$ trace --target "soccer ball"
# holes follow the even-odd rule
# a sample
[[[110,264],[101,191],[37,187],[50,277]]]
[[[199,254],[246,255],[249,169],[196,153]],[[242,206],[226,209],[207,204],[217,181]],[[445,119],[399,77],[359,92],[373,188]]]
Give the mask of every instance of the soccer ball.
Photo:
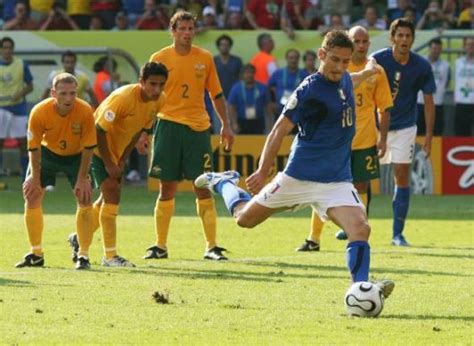
[[[384,297],[380,288],[371,282],[356,282],[347,290],[345,297],[345,304],[347,313],[349,316],[366,317],[377,317],[382,311],[384,304]]]

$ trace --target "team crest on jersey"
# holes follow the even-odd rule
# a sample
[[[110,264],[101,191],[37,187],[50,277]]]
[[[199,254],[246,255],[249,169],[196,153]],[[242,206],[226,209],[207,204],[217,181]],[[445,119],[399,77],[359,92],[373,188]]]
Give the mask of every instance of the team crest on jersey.
[[[6,73],[2,75],[2,80],[5,84],[9,84],[13,79],[13,77],[11,73]]]
[[[205,77],[205,71],[206,67],[205,65],[201,63],[197,63],[196,65],[195,63],[195,74],[197,78],[201,78]]]
[[[73,134],[76,135],[80,135],[82,130],[82,127],[80,123],[76,122],[74,122],[71,127],[72,131]]]
[[[286,107],[287,109],[291,110],[295,109],[298,103],[298,100],[296,96],[296,93],[292,93],[292,94],[289,98],[287,102]]]
[[[113,122],[115,118],[115,113],[111,110],[107,110],[105,113],[104,117],[106,121],[111,122]]]

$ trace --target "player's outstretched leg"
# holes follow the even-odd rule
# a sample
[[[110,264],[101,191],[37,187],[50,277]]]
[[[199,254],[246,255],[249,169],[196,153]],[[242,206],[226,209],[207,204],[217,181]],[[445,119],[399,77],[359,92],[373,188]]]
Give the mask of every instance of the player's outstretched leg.
[[[251,199],[251,196],[244,190],[238,187],[237,185],[241,175],[236,171],[227,171],[222,173],[212,172],[204,173],[195,179],[194,183],[197,188],[208,188],[211,192],[219,194],[223,197],[225,205],[231,214],[234,215],[234,210],[236,206]]]

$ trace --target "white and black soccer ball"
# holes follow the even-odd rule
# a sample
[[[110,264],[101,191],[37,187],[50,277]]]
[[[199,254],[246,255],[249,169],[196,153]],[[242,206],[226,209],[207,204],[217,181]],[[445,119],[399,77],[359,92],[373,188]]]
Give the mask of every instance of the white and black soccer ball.
[[[345,297],[345,304],[347,313],[349,316],[366,317],[377,317],[382,311],[384,304],[384,297],[380,288],[371,282],[356,282],[347,290]]]

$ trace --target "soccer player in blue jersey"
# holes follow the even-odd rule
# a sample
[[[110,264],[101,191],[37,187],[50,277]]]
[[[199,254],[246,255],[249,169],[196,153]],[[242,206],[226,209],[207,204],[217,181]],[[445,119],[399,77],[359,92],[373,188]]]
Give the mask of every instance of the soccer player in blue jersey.
[[[394,105],[391,111],[390,125],[387,140],[387,150],[385,156],[380,161],[381,165],[393,162],[395,183],[395,190],[392,204],[393,214],[393,230],[392,245],[399,246],[410,246],[402,234],[409,207],[410,191],[410,166],[413,159],[416,135],[417,109],[417,94],[421,90],[423,94],[426,132],[423,148],[427,157],[430,155],[433,132],[435,110],[433,96],[436,90],[435,82],[431,66],[426,59],[410,50],[414,41],[415,31],[413,23],[405,18],[401,18],[394,21],[390,27],[392,47],[375,52],[373,56],[384,69],[389,81]]]
[[[346,71],[352,55],[353,44],[345,31],[333,30],[326,34],[318,54],[321,64],[317,72],[305,79],[290,97],[280,116],[266,140],[257,171],[252,174],[246,181],[249,190],[256,195],[252,199],[247,192],[237,186],[239,174],[234,171],[219,173],[205,173],[194,180],[197,187],[208,187],[211,191],[221,194],[228,209],[241,227],[253,228],[275,213],[287,209],[311,206],[322,219],[331,219],[347,232],[349,241],[347,248],[347,263],[353,282],[368,281],[370,261],[370,248],[368,242],[370,230],[365,209],[353,185],[350,166],[351,144],[355,131],[353,84],[357,85],[379,71],[375,61],[371,60],[362,71],[349,75]],[[293,143],[286,168],[264,187],[267,178],[283,139],[296,125],[299,131]],[[378,284],[385,296],[389,295],[394,287],[393,281],[385,280]]]

